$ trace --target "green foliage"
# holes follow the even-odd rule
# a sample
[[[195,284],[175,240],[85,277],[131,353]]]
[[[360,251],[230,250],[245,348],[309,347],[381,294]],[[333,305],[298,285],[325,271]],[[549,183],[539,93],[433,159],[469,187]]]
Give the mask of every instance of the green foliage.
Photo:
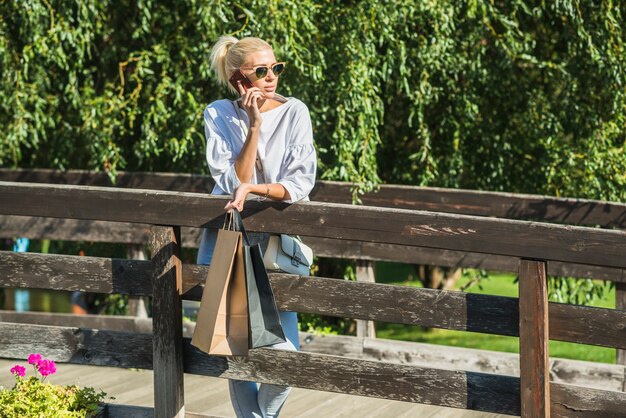
[[[572,304],[583,305],[590,305],[600,300],[605,299],[615,286],[613,282],[605,282],[588,279],[584,279],[560,277],[548,277],[548,297],[550,301]]]
[[[322,178],[356,181],[360,192],[386,182],[553,194],[624,201],[626,196],[626,155],[623,151],[626,119],[624,2],[548,2],[475,0],[430,2],[357,0],[344,2],[248,0],[237,2],[182,0],[174,2],[107,0],[68,2],[42,0],[6,1],[0,1],[0,66],[4,82],[0,88],[0,165],[41,167],[205,172],[202,114],[205,104],[229,94],[217,85],[207,62],[211,46],[219,35],[259,36],[272,42],[280,59],[290,62],[281,83],[283,92],[302,98],[311,108]]]
[[[80,418],[97,416],[101,411],[101,405],[106,395],[103,391],[96,392],[92,387],[80,388],[74,385],[63,386],[40,382],[34,375],[27,378],[16,377],[16,382],[13,388],[9,390],[0,390],[0,418],[56,417],[63,418]]]
[[[299,330],[302,331],[322,335],[334,335],[343,334],[349,329],[350,321],[348,320],[335,318],[312,314],[302,314],[301,312],[298,316],[298,320]]]

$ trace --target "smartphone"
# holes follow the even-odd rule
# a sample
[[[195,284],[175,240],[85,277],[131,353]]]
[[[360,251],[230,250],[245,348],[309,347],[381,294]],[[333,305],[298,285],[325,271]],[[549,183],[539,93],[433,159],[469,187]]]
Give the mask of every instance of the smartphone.
[[[239,90],[238,85],[238,81],[241,81],[241,85],[243,86],[244,90],[246,90],[252,87],[254,87],[253,86],[249,79],[244,75],[240,69],[237,69],[234,74],[230,77],[229,81],[238,92]]]

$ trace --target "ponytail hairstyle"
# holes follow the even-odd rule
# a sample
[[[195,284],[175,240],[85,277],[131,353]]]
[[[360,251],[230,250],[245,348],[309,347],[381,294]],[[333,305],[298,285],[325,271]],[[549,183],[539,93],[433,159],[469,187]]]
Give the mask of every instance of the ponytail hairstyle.
[[[228,82],[234,71],[243,65],[248,55],[263,49],[273,49],[266,41],[259,38],[251,37],[247,37],[240,40],[231,36],[221,36],[215,44],[212,49],[210,58],[211,62],[211,67],[217,76],[218,82],[228,87],[231,92],[238,94],[239,92]]]

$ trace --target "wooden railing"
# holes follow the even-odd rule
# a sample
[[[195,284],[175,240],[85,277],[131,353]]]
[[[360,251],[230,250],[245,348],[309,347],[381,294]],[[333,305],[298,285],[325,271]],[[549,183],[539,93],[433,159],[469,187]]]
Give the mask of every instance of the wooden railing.
[[[314,202],[290,205],[248,202],[244,216],[248,230],[295,233],[311,237],[414,248],[415,253],[422,248],[502,256],[519,260],[520,299],[278,274],[270,275],[279,309],[327,315],[520,337],[520,377],[394,364],[311,353],[263,349],[252,350],[243,361],[208,356],[196,350],[182,334],[181,296],[197,300],[209,267],[179,263],[180,227],[221,226],[225,198],[192,193],[0,182],[0,214],[11,215],[151,224],[152,259],[147,261],[4,252],[0,254],[0,286],[57,289],[150,296],[154,298],[153,334],[4,323],[0,324],[0,350],[4,357],[23,358],[31,351],[42,351],[62,362],[154,369],[155,416],[172,417],[184,410],[183,372],[289,385],[306,388],[524,416],[624,416],[626,394],[549,382],[547,339],[626,349],[626,311],[548,303],[545,293],[546,262],[573,263],[623,271],[626,267],[626,233],[622,231],[410,210]]]
[[[626,205],[621,203],[532,195],[391,185],[382,185],[378,192],[365,194],[362,198],[364,205],[393,208],[431,211],[575,225],[594,226],[626,230]],[[411,246],[319,237],[304,236],[319,257],[348,258],[357,259],[357,281],[373,282],[373,261],[391,261],[456,268],[469,267],[498,271],[518,272],[518,258],[514,256],[489,254],[478,252],[435,249],[422,247],[418,252]],[[109,242],[144,244],[149,240],[149,226],[132,223],[11,216],[0,216],[0,230],[3,237],[21,236],[36,239],[83,240],[94,242]],[[115,187],[207,193],[214,185],[210,176],[167,173],[120,173],[115,177]],[[84,185],[110,187],[114,184],[106,173],[76,170],[60,171],[42,169],[30,170],[0,169],[0,180],[7,181]],[[591,278],[615,282],[616,308],[626,310],[626,270],[617,268],[553,261],[547,265],[549,275]],[[313,201],[335,203],[351,203],[350,184],[322,181],[317,184],[311,196]],[[184,247],[197,247],[199,229],[183,227],[181,237]],[[357,335],[366,337],[373,335],[372,327],[358,320]],[[626,351],[618,349],[617,364],[626,364]]]

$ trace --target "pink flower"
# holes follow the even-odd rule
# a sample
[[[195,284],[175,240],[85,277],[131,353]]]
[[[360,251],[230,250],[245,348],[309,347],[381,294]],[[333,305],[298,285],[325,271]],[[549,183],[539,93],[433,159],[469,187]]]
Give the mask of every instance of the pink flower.
[[[44,359],[45,360],[41,360],[38,366],[38,370],[41,375],[45,377],[49,375],[54,374],[56,371],[56,366],[55,362],[50,360]]]
[[[28,363],[33,365],[37,365],[42,361],[42,357],[40,353],[39,355],[38,353],[36,354],[30,354],[28,358]]]
[[[26,372],[26,368],[20,365],[16,365],[10,369],[11,374],[15,374],[21,377],[24,377]]]

